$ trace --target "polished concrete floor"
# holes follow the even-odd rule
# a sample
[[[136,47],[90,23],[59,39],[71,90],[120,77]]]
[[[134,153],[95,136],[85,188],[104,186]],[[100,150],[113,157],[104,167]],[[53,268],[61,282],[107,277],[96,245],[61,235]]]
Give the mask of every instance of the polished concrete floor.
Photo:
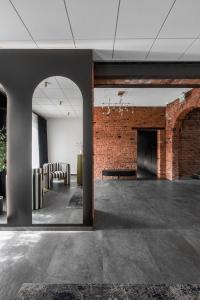
[[[70,186],[66,186],[63,181],[54,180],[54,182],[51,190],[50,190],[44,194],[44,208],[37,210],[32,211],[32,220],[33,224],[83,224],[83,207],[74,207],[70,206],[70,199],[75,193],[81,189],[81,187],[78,187],[77,184],[76,176],[71,176],[71,182]],[[0,224],[7,224],[6,202],[4,200],[3,214],[0,215]]]
[[[55,179],[51,190],[50,190],[44,194],[44,208],[37,210],[32,211],[32,220],[33,224],[83,224],[83,207],[70,207],[69,203],[72,196],[81,188],[77,186],[76,176],[71,176],[71,182],[70,186],[64,185],[64,181],[59,181]]]
[[[171,182],[167,181],[149,180],[144,181],[106,180],[95,183],[95,231],[85,232],[0,232],[0,299],[13,299],[22,283],[26,282],[73,283],[181,283],[200,283],[200,180],[188,180]]]

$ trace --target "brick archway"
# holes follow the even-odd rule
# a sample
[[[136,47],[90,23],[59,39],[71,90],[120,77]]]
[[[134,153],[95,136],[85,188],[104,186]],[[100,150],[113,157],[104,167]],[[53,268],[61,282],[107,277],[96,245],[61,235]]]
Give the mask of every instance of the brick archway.
[[[181,128],[183,121],[187,116],[191,112],[195,110],[200,108],[200,89],[194,89],[187,93],[185,101],[181,103],[179,100],[176,100],[168,105],[167,104],[166,111],[166,178],[171,180],[179,178],[180,174],[179,166],[180,142],[180,134]]]
[[[200,146],[199,140],[200,132],[200,108],[196,107],[192,107],[191,109],[184,110],[181,114],[176,122],[173,133],[173,145],[172,143],[173,151],[173,170],[175,178],[179,178],[187,176],[191,176],[194,173],[200,171],[200,163],[198,150]]]

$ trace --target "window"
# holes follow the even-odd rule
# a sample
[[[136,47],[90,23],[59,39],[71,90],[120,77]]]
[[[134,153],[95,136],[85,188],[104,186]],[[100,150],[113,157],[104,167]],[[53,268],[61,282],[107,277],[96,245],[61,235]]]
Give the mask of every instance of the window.
[[[38,168],[40,167],[39,156],[39,141],[38,124],[38,116],[36,114],[32,113],[32,168]]]

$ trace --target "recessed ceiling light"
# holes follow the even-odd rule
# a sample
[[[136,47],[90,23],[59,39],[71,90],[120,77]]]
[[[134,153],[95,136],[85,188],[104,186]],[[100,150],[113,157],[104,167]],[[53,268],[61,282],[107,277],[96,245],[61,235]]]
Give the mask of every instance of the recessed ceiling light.
[[[47,87],[50,83],[51,85],[51,82],[45,81],[44,82],[44,86]]]
[[[120,91],[118,91],[118,96],[122,97],[125,93],[127,91],[122,90]]]

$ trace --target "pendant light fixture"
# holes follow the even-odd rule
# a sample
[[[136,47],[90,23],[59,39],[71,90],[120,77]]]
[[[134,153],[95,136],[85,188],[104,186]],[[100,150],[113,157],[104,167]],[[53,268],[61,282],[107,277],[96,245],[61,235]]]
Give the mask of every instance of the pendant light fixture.
[[[120,113],[121,117],[122,116],[124,112],[128,112],[130,109],[132,107],[131,112],[133,115],[134,111],[134,110],[132,106],[130,102],[124,102],[124,100],[123,98],[126,93],[126,90],[121,90],[117,92],[117,96],[119,97],[119,101],[117,102],[111,102],[111,98],[109,96],[108,102],[102,102],[102,114],[107,116],[108,118],[111,114],[112,110]]]

